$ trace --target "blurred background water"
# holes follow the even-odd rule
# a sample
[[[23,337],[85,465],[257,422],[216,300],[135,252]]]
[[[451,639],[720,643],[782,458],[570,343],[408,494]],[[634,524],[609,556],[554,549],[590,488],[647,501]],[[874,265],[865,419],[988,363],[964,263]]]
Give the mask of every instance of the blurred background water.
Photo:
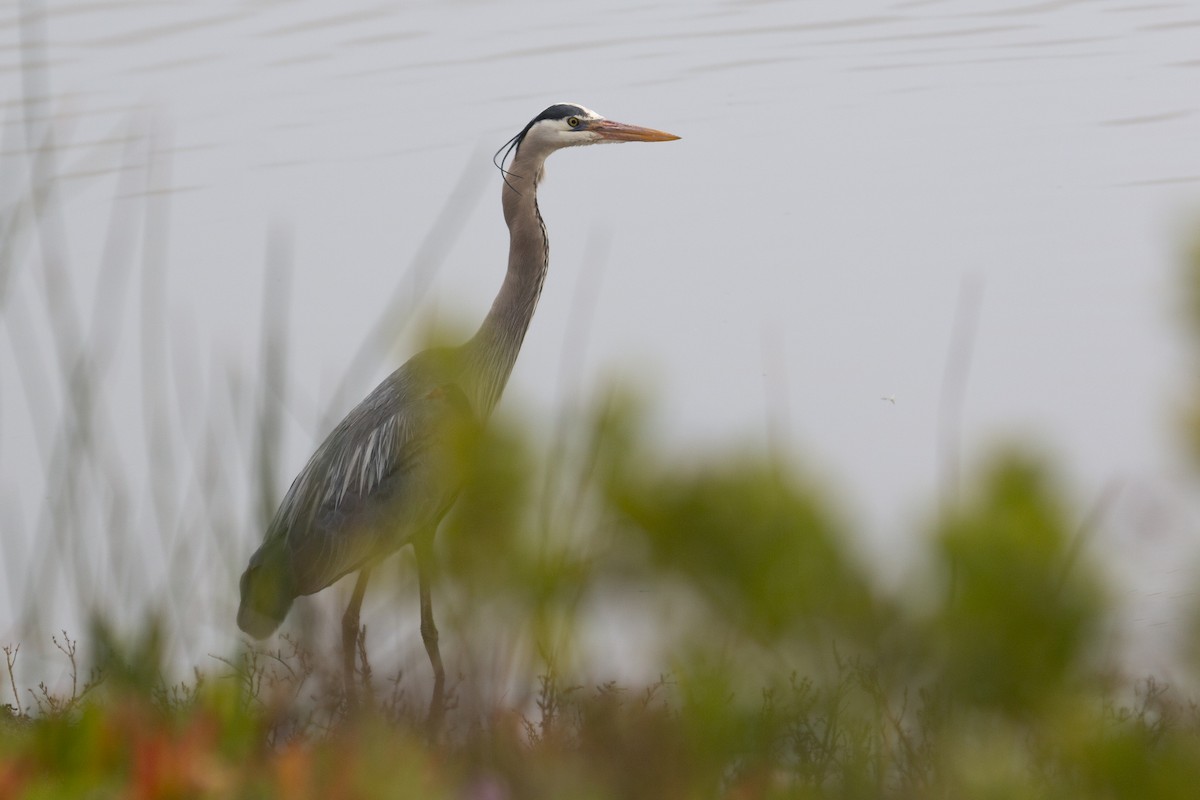
[[[492,302],[508,248],[491,153],[546,105],[564,99],[684,137],[675,145],[564,153],[552,160],[540,202],[552,240],[552,271],[503,405],[549,420],[621,378],[653,397],[656,434],[682,453],[745,441],[785,454],[834,490],[863,534],[856,545],[885,582],[900,579],[917,531],[962,462],[1013,435],[1057,456],[1082,515],[1100,503],[1101,522],[1089,545],[1120,576],[1130,652],[1138,667],[1161,668],[1193,593],[1185,581],[1196,561],[1194,509],[1177,439],[1184,358],[1178,328],[1178,253],[1200,205],[1200,7],[1188,2],[937,0],[829,2],[404,2],[15,2],[0,10],[0,207],[2,215],[0,390],[0,638],[13,641],[78,627],[90,607],[132,616],[152,601],[175,608],[175,654],[190,664],[233,643],[237,575],[261,535],[261,518],[334,420],[409,353],[433,321],[469,331]],[[279,458],[262,461],[253,436],[264,409],[279,408]],[[263,468],[275,498],[256,493]]]

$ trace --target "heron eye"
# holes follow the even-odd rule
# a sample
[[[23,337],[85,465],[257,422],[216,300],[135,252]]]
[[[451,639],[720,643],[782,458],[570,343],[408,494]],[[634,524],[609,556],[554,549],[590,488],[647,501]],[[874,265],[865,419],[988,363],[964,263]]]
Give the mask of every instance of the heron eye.
[[[580,120],[576,117],[572,116],[567,119],[567,124],[572,128],[578,127]]]

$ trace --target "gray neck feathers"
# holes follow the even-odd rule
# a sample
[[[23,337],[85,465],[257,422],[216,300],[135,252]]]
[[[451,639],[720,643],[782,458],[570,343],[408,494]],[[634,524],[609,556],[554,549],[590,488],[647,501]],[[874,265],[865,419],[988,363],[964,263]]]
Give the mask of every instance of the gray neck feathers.
[[[544,155],[536,153],[525,158],[519,149],[502,190],[503,212],[510,231],[510,247],[507,273],[495,301],[477,333],[466,345],[466,377],[472,402],[480,418],[486,419],[498,401],[508,380],[537,304],[548,267],[548,238],[536,203],[536,186],[541,177]]]

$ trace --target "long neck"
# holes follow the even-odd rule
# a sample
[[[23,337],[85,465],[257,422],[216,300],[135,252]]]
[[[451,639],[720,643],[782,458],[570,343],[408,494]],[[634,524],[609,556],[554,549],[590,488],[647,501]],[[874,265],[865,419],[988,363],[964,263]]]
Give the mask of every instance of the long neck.
[[[505,219],[510,231],[510,246],[507,272],[499,293],[477,333],[465,346],[467,361],[467,379],[471,384],[471,398],[480,417],[486,419],[498,401],[508,380],[536,307],[548,267],[548,239],[536,200],[536,186],[541,174],[544,156],[536,154],[526,157],[519,150],[502,189],[502,202]]]

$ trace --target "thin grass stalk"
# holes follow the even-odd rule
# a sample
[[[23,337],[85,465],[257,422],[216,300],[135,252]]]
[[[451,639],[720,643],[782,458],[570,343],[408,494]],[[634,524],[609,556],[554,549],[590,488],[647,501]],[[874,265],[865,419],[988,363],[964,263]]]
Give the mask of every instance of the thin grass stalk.
[[[361,391],[361,387],[377,369],[380,358],[391,351],[397,338],[416,317],[416,311],[465,226],[466,221],[481,200],[487,172],[476,167],[483,157],[483,149],[477,148],[455,184],[429,230],[424,237],[384,309],[355,353],[350,357],[342,378],[326,404],[320,427],[322,431],[329,430]]]

